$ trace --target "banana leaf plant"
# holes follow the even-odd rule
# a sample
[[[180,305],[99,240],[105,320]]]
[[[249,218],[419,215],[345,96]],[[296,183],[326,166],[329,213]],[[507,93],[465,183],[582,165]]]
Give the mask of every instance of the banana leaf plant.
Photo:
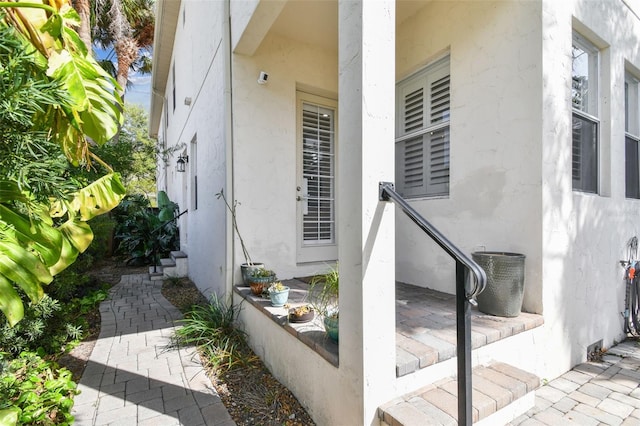
[[[0,309],[11,325],[15,325],[25,314],[17,289],[22,290],[34,303],[44,296],[43,286],[51,282],[54,276],[75,261],[76,257],[88,247],[94,235],[87,221],[91,218],[109,211],[117,205],[126,193],[118,175],[90,150],[92,143],[102,144],[114,137],[122,123],[122,102],[118,94],[118,84],[95,61],[72,27],[79,24],[80,19],[68,0],[43,0],[31,2],[0,1],[0,26],[13,29],[12,35],[22,42],[41,71],[33,78],[56,82],[66,95],[66,101],[54,104],[43,103],[33,118],[34,127],[48,131],[49,138],[57,142],[70,163],[90,167],[94,161],[104,166],[108,174],[68,196],[44,202],[22,188],[16,180],[0,175]],[[0,143],[5,142],[0,134]]]

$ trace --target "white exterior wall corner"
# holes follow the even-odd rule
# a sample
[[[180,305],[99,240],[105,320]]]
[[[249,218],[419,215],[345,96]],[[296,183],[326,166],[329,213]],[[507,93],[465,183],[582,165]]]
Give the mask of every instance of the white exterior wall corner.
[[[167,178],[167,192],[170,198],[179,204],[180,211],[189,210],[180,218],[181,248],[189,255],[189,276],[205,295],[215,292],[223,295],[227,292],[226,259],[226,212],[223,203],[215,198],[215,194],[226,185],[226,159],[227,131],[225,103],[225,72],[228,62],[225,58],[225,45],[228,41],[228,35],[225,30],[225,2],[204,2],[184,1],[182,5],[176,30],[171,65],[175,70],[175,111],[173,107],[173,79],[170,71],[165,96],[168,100],[168,125],[165,136],[168,148],[181,146],[169,158],[165,171]],[[191,156],[185,173],[178,173],[175,168],[177,156],[183,152]],[[196,210],[192,192],[194,169],[197,170],[198,190],[198,204]],[[193,155],[191,141],[197,137],[197,156]],[[191,98],[190,106],[185,101],[186,97]]]
[[[553,347],[554,351],[545,351],[548,377],[555,377],[587,358],[587,346],[602,339],[606,348],[623,338],[623,322],[620,314],[623,310],[624,286],[618,261],[626,258],[626,242],[640,231],[637,219],[640,205],[636,200],[626,200],[624,190],[625,174],[624,163],[624,60],[636,65],[640,64],[636,47],[640,41],[640,22],[623,1],[561,1],[543,0],[543,139],[543,303],[548,347]],[[574,28],[600,48],[600,101],[598,115],[600,119],[600,195],[584,194],[572,191],[571,168],[571,41]]]
[[[541,2],[489,2],[432,2],[398,27],[397,46],[397,76],[405,77],[441,56],[443,51],[450,51],[451,83],[451,101],[450,194],[447,198],[415,200],[411,203],[466,253],[478,250],[521,252],[526,255],[525,309],[534,312],[542,311],[542,158],[541,143],[542,137]],[[397,217],[397,276],[400,281],[453,293],[455,288],[455,266],[451,259],[424,236],[416,232],[413,224],[401,215]]]

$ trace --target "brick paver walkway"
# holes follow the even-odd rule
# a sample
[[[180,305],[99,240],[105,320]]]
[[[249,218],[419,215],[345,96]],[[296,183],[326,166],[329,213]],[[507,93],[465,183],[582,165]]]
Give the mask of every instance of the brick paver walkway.
[[[181,313],[160,294],[161,281],[151,281],[147,274],[123,276],[120,283],[112,288],[110,299],[102,302],[100,309],[102,320],[101,332],[79,384],[80,394],[75,397],[74,413],[77,425],[156,425],[160,426],[183,425],[207,425],[226,426],[235,425],[203,370],[198,357],[193,348],[183,348],[179,350],[166,350],[169,339],[174,330],[174,321],[181,318]]]
[[[600,362],[589,362],[581,364],[536,391],[536,406],[509,424],[514,426],[559,425],[593,426],[604,425],[640,425],[640,347],[636,341],[628,340],[610,349]]]

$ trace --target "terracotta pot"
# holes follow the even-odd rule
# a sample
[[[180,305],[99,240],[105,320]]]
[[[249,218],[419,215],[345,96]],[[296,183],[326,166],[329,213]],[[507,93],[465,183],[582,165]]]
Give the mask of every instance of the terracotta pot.
[[[264,291],[265,287],[265,283],[261,282],[251,282],[249,283],[251,290],[251,292],[255,295],[261,295]]]

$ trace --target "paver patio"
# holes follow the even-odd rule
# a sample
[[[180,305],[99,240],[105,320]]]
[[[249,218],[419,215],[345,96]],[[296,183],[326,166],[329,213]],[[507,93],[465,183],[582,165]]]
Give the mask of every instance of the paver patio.
[[[235,424],[204,372],[194,348],[165,349],[175,328],[175,321],[182,317],[180,312],[161,295],[161,281],[150,281],[148,274],[124,275],[120,283],[112,288],[109,299],[100,304],[102,323],[100,334],[79,384],[80,393],[75,399],[74,413],[77,425],[205,425],[228,426]]]

